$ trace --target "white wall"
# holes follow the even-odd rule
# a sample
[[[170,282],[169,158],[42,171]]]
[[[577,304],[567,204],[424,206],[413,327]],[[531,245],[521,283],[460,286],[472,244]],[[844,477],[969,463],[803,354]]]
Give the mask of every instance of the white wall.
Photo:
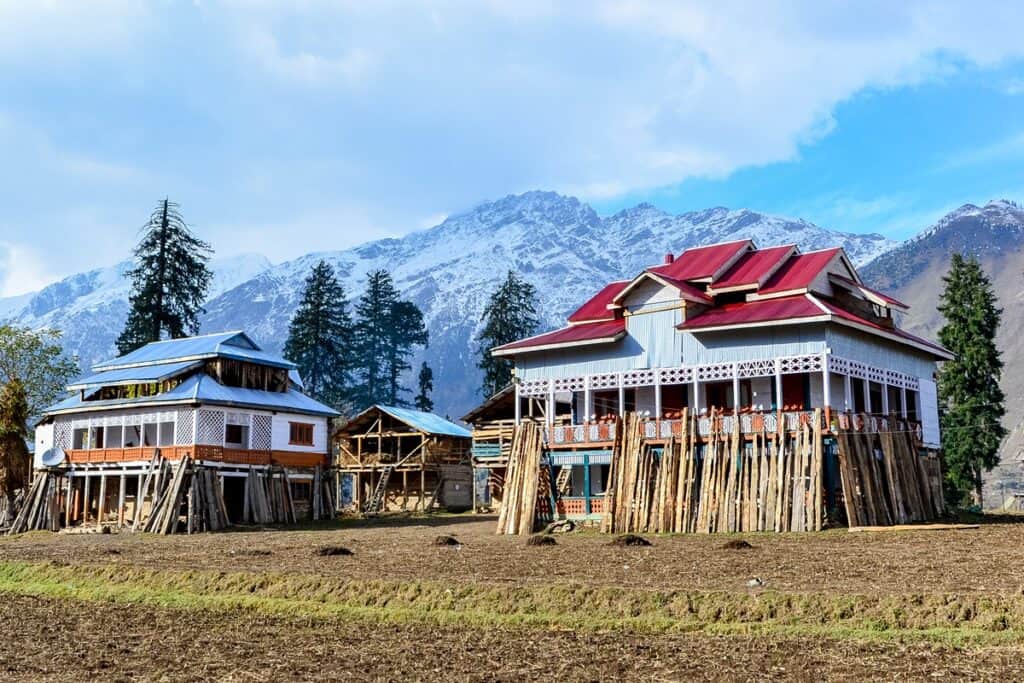
[[[54,427],[52,423],[38,425],[35,430],[35,450],[37,457],[45,451],[53,447],[54,443],[53,437],[54,433]]]
[[[278,413],[273,415],[272,430],[272,449],[277,450],[299,452],[324,453],[328,452],[327,418],[323,417],[285,413]],[[312,446],[302,446],[289,444],[289,422],[300,422],[314,425]]]

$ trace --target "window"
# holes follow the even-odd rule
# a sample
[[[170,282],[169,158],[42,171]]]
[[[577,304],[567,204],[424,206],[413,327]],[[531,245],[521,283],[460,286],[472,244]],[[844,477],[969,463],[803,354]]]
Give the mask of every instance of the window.
[[[248,448],[249,438],[249,427],[241,425],[227,424],[225,427],[225,441],[226,445],[242,448]]]
[[[159,423],[159,446],[168,446],[173,445],[175,438],[175,423],[172,421]]]
[[[73,449],[83,449],[87,448],[88,440],[88,428],[77,428],[73,430],[73,436],[72,445]]]
[[[122,448],[122,427],[118,426],[114,426],[112,427],[107,427],[104,434],[105,440],[105,444],[107,448]]]
[[[100,426],[92,427],[90,431],[90,443],[89,448],[96,449],[100,449],[104,448],[104,427]]]
[[[146,447],[158,446],[158,427],[157,423],[147,423],[143,425],[143,441],[142,445]]]
[[[124,441],[123,446],[126,448],[134,448],[140,446],[141,434],[141,427],[138,425],[126,425],[124,428]]]
[[[289,422],[289,444],[294,445],[313,446],[313,425],[306,423]]]

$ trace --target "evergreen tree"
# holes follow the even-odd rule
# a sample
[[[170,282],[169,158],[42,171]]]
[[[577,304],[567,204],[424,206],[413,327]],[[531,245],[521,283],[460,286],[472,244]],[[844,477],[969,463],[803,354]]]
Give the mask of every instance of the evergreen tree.
[[[501,391],[512,379],[513,362],[505,358],[495,357],[491,354],[491,349],[534,334],[539,324],[535,302],[536,290],[534,286],[519,277],[510,269],[505,280],[491,296],[483,314],[484,326],[478,338],[480,349],[480,359],[477,366],[484,372],[482,391],[486,397]]]
[[[0,390],[0,494],[7,498],[7,519],[3,520],[5,524],[11,522],[14,506],[15,492],[27,486],[31,467],[30,456],[26,443],[28,432],[29,404],[25,385],[16,377],[6,382]]]
[[[433,372],[426,362],[422,362],[418,376],[418,385],[419,391],[415,398],[414,404],[417,409],[426,412],[432,412],[434,407],[434,403],[431,397],[433,389]]]
[[[345,408],[351,397],[352,376],[351,359],[353,340],[353,326],[344,290],[330,265],[321,260],[312,270],[306,280],[301,300],[290,324],[288,337],[284,349],[285,356],[297,364],[307,392],[316,399],[339,409]]]
[[[994,343],[1002,311],[996,304],[996,297],[988,278],[975,258],[964,259],[960,254],[953,254],[949,273],[943,278],[945,285],[938,309],[947,321],[939,333],[940,342],[955,355],[955,360],[945,362],[938,375],[938,386],[945,467],[945,488],[948,502],[953,505],[961,504],[969,494],[977,506],[982,503],[982,473],[992,469],[999,461],[998,450],[1007,432],[1000,422],[1005,413],[1005,397],[999,385],[1002,366],[1001,354]]]
[[[195,237],[182,218],[177,205],[166,199],[159,203],[144,228],[142,239],[134,251],[135,267],[127,273],[132,282],[131,309],[123,331],[117,341],[118,350],[123,354],[165,337],[176,338],[195,334],[199,331],[198,315],[204,311],[202,307],[212,278],[208,263],[211,250],[209,245]]]
[[[427,344],[428,338],[421,311],[412,303],[401,299],[390,275],[386,270],[378,270],[369,274],[365,291],[356,304],[355,347],[354,363],[359,379],[356,395],[359,404],[367,406],[379,403],[391,405],[408,405],[401,395],[410,391],[399,383],[403,373],[410,368],[408,358],[412,355],[414,346]]]

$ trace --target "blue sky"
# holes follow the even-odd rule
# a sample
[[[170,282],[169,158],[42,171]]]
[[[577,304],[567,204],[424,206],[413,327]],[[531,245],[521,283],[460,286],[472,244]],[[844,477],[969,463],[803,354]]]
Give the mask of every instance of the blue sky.
[[[835,229],[908,237],[961,203],[1024,198],[1024,47],[1018,31],[1024,12],[1016,3],[660,2],[656,0],[552,4],[529,0],[330,2],[98,0],[90,3],[0,1],[0,247],[0,297],[30,291],[70,273],[113,263],[127,255],[151,206],[165,194],[179,202],[189,223],[223,255],[259,251],[275,261],[428,227],[481,201],[531,189],[551,189],[578,196],[606,214],[645,200],[673,213],[721,205],[798,216]]]

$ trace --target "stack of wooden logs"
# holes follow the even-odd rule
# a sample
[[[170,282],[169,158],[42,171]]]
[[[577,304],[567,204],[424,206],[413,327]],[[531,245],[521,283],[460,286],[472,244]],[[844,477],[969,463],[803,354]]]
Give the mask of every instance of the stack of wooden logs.
[[[529,534],[533,532],[537,521],[538,498],[541,493],[540,479],[550,477],[544,477],[541,461],[543,446],[541,427],[532,423],[524,422],[516,428],[509,456],[505,480],[506,484],[499,512],[497,534]]]
[[[327,519],[333,519],[337,514],[334,502],[334,497],[332,492],[329,478],[324,478],[322,468],[318,465],[314,471],[313,479],[311,509],[311,515],[313,520]]]
[[[908,430],[881,431],[877,433],[840,429],[836,436],[845,512],[850,526],[881,526],[925,521],[937,518],[943,513],[940,462],[936,456],[920,457],[915,446],[913,434]],[[896,418],[891,418],[891,424],[897,424]]]
[[[20,499],[15,501],[15,508],[20,510],[7,531],[8,536],[33,530],[42,530],[59,531],[61,522],[58,495],[63,477],[59,473],[48,471],[38,471],[35,476],[28,490]]]
[[[820,410],[793,434],[758,432],[741,436],[738,420],[734,420],[731,432],[725,434],[713,429],[703,445],[695,437],[696,420],[683,410],[681,434],[672,438],[659,450],[644,442],[644,419],[632,413],[625,416],[614,445],[604,508],[603,530],[611,533],[644,532],[708,533],[750,531],[797,531],[821,529],[824,517],[822,432]],[[711,425],[719,424],[716,414],[711,414]]]
[[[245,484],[243,520],[247,523],[251,521],[260,524],[285,523],[296,523],[297,519],[294,502],[292,498],[290,482],[287,471],[281,467],[273,467],[267,470],[259,471],[254,468],[250,468]]]
[[[208,468],[196,468],[192,474],[187,503],[186,531],[190,534],[208,531],[219,531],[229,526],[230,522],[217,473],[213,470]]]

